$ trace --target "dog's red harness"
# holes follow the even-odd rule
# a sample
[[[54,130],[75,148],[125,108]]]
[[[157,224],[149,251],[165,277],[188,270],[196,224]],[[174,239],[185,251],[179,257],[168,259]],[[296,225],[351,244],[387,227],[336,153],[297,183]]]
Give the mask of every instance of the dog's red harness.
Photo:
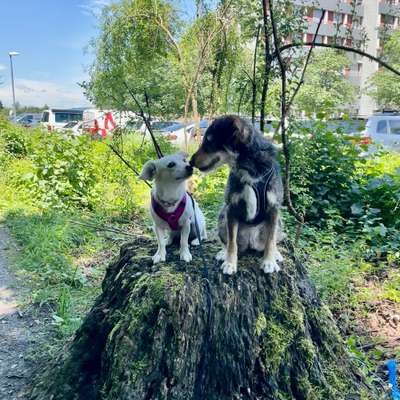
[[[151,196],[151,201],[153,210],[157,215],[159,217],[166,222],[167,222],[170,228],[175,231],[180,229],[180,226],[178,222],[184,211],[186,207],[186,201],[187,195],[186,197],[186,193],[179,203],[177,207],[173,212],[169,213],[157,202],[153,196]]]

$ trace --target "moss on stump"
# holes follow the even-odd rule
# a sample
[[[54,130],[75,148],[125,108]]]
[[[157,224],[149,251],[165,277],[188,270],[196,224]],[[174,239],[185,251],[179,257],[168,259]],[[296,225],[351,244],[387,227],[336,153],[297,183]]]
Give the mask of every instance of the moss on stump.
[[[281,272],[266,276],[258,267],[260,259],[252,255],[241,257],[239,264],[239,272],[233,277],[223,275],[213,257],[218,249],[217,243],[206,243],[204,250],[209,267],[208,279],[203,276],[199,249],[193,250],[194,260],[189,266],[180,261],[177,250],[170,252],[167,263],[153,267],[150,256],[154,251],[154,242],[144,238],[123,247],[119,259],[109,266],[103,284],[103,290],[71,343],[54,363],[36,379],[30,398],[37,400],[90,400],[94,399],[149,400],[231,400],[238,399],[255,400],[304,399],[377,399],[381,396],[367,385],[362,375],[349,359],[330,313],[320,302],[308,280],[303,266],[286,250],[284,266]]]

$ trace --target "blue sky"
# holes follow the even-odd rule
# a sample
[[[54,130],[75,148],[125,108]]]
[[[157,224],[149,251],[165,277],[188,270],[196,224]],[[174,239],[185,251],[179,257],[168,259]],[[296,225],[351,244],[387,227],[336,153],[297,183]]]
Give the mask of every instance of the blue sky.
[[[10,73],[8,51],[17,51],[21,54],[14,58],[14,67],[16,82],[16,98],[23,105],[41,105],[45,103],[56,106],[78,106],[87,104],[76,82],[86,79],[85,69],[89,64],[92,57],[83,51],[90,40],[96,33],[96,20],[91,13],[108,0],[1,0],[0,46],[0,73],[3,83],[0,87],[0,100],[7,105],[11,105]]]
[[[98,13],[103,5],[113,0],[1,0],[0,47],[0,99],[5,105],[10,106],[12,100],[8,51],[17,51],[21,54],[13,58],[16,84],[16,98],[21,104],[41,106],[45,103],[49,105],[62,107],[83,106],[88,104],[77,83],[88,78],[86,70],[93,56],[84,51],[89,42],[96,34],[97,21],[94,14]],[[177,0],[186,11],[192,8],[193,0]]]

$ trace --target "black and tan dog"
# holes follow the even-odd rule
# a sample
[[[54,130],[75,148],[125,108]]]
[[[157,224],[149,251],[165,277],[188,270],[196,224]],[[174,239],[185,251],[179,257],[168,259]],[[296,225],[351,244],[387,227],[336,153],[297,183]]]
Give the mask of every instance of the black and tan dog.
[[[276,245],[281,234],[279,210],[283,199],[283,187],[274,147],[265,137],[250,124],[238,116],[230,115],[215,119],[205,133],[202,144],[191,160],[191,164],[204,172],[209,172],[224,164],[228,164],[231,168],[225,192],[225,201],[219,217],[219,235],[224,247],[217,255],[217,259],[223,260],[222,271],[227,274],[234,274],[237,270],[237,261],[238,253],[251,249],[264,252],[261,267],[264,272],[269,273],[279,271],[280,267],[277,262],[283,260]]]

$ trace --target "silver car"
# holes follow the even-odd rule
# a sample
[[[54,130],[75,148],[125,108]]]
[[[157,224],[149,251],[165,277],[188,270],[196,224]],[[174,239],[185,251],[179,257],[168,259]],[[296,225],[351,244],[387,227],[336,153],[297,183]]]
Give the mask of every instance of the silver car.
[[[365,131],[361,133],[364,137],[370,138],[372,144],[378,144],[382,145],[385,149],[395,151],[400,151],[400,114],[390,114],[384,113],[382,114],[376,114],[368,118],[367,125],[366,123]]]

